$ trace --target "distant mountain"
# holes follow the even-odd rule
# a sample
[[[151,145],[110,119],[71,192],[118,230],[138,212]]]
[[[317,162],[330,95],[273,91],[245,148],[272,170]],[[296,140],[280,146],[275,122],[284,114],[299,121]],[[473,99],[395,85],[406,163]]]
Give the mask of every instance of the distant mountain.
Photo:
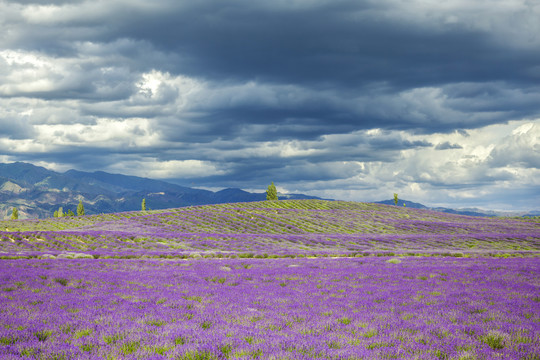
[[[532,217],[540,215],[540,211],[520,212],[510,212],[496,211],[484,210],[476,208],[463,208],[457,209],[441,207],[429,207],[422,204],[404,200],[399,200],[397,205],[402,207],[404,206],[412,208],[433,210],[435,211],[459,215],[475,216],[482,217],[504,216],[511,217],[518,217],[525,216]],[[388,205],[395,205],[394,200],[392,199],[390,200],[379,201],[375,203],[378,203]]]
[[[196,205],[259,201],[266,199],[266,193],[252,193],[237,189],[226,189],[216,192],[186,187],[162,181],[98,171],[93,173],[71,170],[64,173],[60,173],[27,163],[18,162],[6,164],[0,163],[0,219],[10,217],[13,206],[18,208],[20,218],[49,218],[61,205],[65,212],[69,210],[75,212],[79,199],[83,202],[86,214],[93,214],[140,210],[142,198],[146,198],[147,209],[160,209]],[[318,199],[317,197],[300,194],[280,194],[280,198],[295,199]]]
[[[410,208],[425,209],[429,209],[428,207],[422,204],[400,199],[397,206],[401,206],[402,208],[405,204],[405,206]],[[388,205],[395,205],[395,203],[393,199],[392,200],[388,200],[380,201],[376,202],[376,203]]]

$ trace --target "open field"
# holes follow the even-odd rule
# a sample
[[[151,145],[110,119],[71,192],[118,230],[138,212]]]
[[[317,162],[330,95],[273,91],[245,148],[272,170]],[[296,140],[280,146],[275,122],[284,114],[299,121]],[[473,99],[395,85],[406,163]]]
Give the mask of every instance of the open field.
[[[443,359],[452,360],[511,359],[540,360],[540,228],[538,220],[494,219],[476,218],[382,205],[308,200],[232,204],[69,218],[0,222],[0,250],[0,359]]]

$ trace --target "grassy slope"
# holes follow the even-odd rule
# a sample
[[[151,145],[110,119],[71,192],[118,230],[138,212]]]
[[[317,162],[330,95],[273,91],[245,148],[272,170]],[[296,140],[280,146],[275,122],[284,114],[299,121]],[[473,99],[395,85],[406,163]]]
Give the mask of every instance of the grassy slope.
[[[65,251],[88,253],[97,256],[193,256],[194,252],[209,256],[291,256],[330,255],[347,256],[370,253],[394,253],[425,254],[455,252],[470,254],[500,253],[537,255],[540,251],[540,228],[538,220],[523,221],[497,218],[478,218],[377,204],[318,200],[288,200],[273,202],[253,202],[191,207],[143,212],[131,212],[70,218],[15,221],[1,221],[0,248],[6,255],[24,255],[57,254]]]

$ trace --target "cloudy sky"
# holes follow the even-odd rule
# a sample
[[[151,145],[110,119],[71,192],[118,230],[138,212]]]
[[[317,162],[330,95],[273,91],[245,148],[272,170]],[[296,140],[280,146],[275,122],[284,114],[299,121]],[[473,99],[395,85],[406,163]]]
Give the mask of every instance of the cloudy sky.
[[[437,1],[413,0],[68,0],[0,0],[0,162],[24,161],[56,170],[101,170],[167,180],[188,186],[213,189],[232,187],[263,191],[272,180],[282,192],[300,192],[338,199],[365,201],[390,199],[396,191],[401,198],[433,205],[515,210],[540,208],[540,4],[538,0],[459,0]]]

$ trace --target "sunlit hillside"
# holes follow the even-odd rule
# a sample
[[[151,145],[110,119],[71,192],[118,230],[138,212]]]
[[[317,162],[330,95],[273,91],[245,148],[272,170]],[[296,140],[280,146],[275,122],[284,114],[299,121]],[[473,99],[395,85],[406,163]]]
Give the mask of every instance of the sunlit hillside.
[[[469,217],[379,204],[315,200],[287,200],[199,206],[153,211],[131,212],[79,217],[54,218],[38,220],[13,220],[0,222],[0,250],[4,257],[78,256],[99,257],[274,257],[345,256],[386,255],[437,255],[470,256],[492,254],[497,256],[536,255],[540,249],[540,227],[537,220],[527,220]]]

